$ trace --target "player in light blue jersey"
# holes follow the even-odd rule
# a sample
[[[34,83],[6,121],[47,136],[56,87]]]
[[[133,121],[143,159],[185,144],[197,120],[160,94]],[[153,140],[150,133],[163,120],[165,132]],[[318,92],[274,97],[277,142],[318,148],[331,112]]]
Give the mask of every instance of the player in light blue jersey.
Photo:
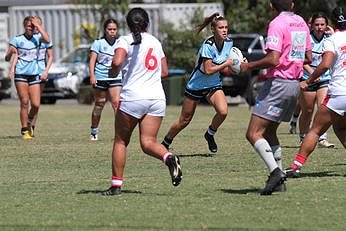
[[[319,108],[327,94],[328,86],[331,76],[329,70],[319,77],[318,81],[314,82],[307,88],[301,92],[300,96],[299,101],[301,108],[301,114],[299,118],[299,131],[300,141],[302,141],[309,130],[315,105],[315,102]],[[328,23],[328,19],[324,13],[320,12],[312,15],[311,20],[311,33],[310,35],[312,43],[312,60],[311,64],[304,65],[304,73],[300,81],[306,81],[320,63],[322,59],[322,53],[323,43],[326,38],[330,36],[325,33],[327,29]],[[318,146],[324,148],[333,148],[334,144],[328,142],[327,137],[327,133],[324,133],[319,140]]]
[[[122,76],[120,72],[116,78],[109,78],[108,75],[109,70],[111,67],[111,63],[113,58],[115,46],[117,38],[118,22],[114,19],[107,19],[104,23],[104,33],[103,37],[94,41],[90,49],[90,59],[89,63],[90,77],[90,82],[94,89],[95,102],[91,117],[91,123],[90,140],[94,141],[98,140],[99,126],[102,111],[106,102],[108,97],[115,113],[117,109],[119,102],[119,96],[122,84]]]
[[[10,43],[4,59],[10,62],[12,55],[19,57],[15,65],[14,73],[11,74],[11,69],[10,72],[10,77],[14,77],[15,84],[20,102],[20,109],[21,133],[23,139],[30,139],[33,137],[29,134],[28,125],[28,118],[29,106],[30,104],[32,109],[36,114],[40,105],[40,75],[37,60],[38,51],[41,43],[50,43],[50,39],[47,33],[41,25],[38,17],[28,16],[24,18],[23,24],[25,31],[24,33],[13,38]]]
[[[37,59],[38,71],[40,79],[40,92],[42,93],[44,87],[48,79],[48,72],[53,62],[53,46],[52,42],[48,43],[44,43],[40,42],[38,51],[37,55]],[[38,114],[38,110],[35,110],[35,108],[31,107],[28,116],[28,127],[29,133],[33,138],[34,134],[34,131]],[[38,16],[34,16],[39,19],[40,23],[41,26],[42,24],[42,19]]]
[[[168,149],[175,136],[189,124],[193,116],[198,103],[202,100],[206,99],[214,108],[216,112],[212,120],[210,125],[204,135],[208,145],[209,150],[214,153],[217,152],[217,145],[214,139],[214,136],[217,130],[226,118],[228,111],[228,106],[222,87],[219,72],[232,65],[232,60],[228,59],[233,43],[228,37],[228,23],[226,19],[218,13],[215,13],[205,19],[204,22],[197,26],[198,35],[210,23],[213,35],[204,41],[197,54],[195,67],[185,88],[185,96],[183,102],[181,113],[179,119],[172,124],[162,143]]]

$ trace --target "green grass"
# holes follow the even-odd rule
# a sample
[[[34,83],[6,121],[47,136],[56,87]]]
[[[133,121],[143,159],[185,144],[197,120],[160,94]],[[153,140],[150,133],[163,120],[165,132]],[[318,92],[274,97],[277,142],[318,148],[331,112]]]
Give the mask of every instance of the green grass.
[[[219,152],[214,156],[209,154],[203,135],[213,114],[213,109],[208,106],[199,106],[192,123],[175,138],[172,148],[174,152],[180,155],[183,169],[183,180],[180,186],[175,189],[171,184],[167,168],[157,160],[143,154],[138,145],[138,133],[136,129],[129,146],[123,194],[119,197],[103,197],[98,192],[109,187],[111,174],[111,155],[113,131],[113,117],[109,104],[104,110],[100,127],[100,142],[88,142],[91,106],[81,105],[43,105],[40,110],[40,115],[36,131],[36,138],[26,142],[19,137],[20,129],[18,105],[0,104],[1,125],[0,146],[0,230],[170,230],[255,230],[259,231],[276,230],[346,230],[346,153],[331,130],[329,139],[337,144],[336,149],[316,149],[303,170],[303,177],[298,179],[289,179],[287,183],[288,192],[275,194],[267,197],[260,196],[257,191],[263,187],[267,176],[267,171],[262,161],[249,144],[244,137],[250,113],[247,107],[229,107],[230,114],[216,135],[216,139],[219,145]],[[298,148],[298,137],[287,133],[289,124],[283,123],[279,129],[279,137],[283,146],[283,159],[287,168]],[[159,136],[159,142],[171,124],[179,115],[181,107],[169,106]]]

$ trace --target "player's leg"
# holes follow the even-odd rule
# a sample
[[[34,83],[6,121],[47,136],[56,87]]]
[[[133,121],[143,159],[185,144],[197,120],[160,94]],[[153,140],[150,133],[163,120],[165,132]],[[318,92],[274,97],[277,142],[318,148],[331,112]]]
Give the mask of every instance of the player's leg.
[[[20,114],[21,130],[22,138],[25,139],[29,139],[33,138],[29,135],[28,128],[28,120],[29,100],[29,87],[28,82],[16,81],[15,80],[15,85],[17,92],[18,97],[20,101]]]
[[[327,86],[329,85],[325,85],[326,87],[319,88],[316,92],[316,98],[317,108],[319,108],[322,104],[322,103],[326,96],[327,94],[328,88]],[[327,131],[320,136],[318,143],[318,147],[323,148],[334,148],[335,146],[335,144],[328,142]]]
[[[340,141],[344,147],[345,149],[346,147],[346,119],[345,115],[342,117],[341,117],[338,115],[333,114],[332,116],[333,124],[333,128],[335,133]]]
[[[309,156],[314,150],[318,141],[320,136],[328,130],[332,123],[332,114],[333,112],[329,110],[326,106],[322,105],[321,106],[316,113],[313,122],[311,129],[305,137],[302,143],[298,152],[295,156],[293,163],[290,168],[286,170],[286,174],[290,177],[299,177],[300,168],[304,165],[306,161]]]
[[[211,123],[208,128],[204,135],[205,138],[208,144],[209,150],[214,153],[217,152],[217,145],[215,141],[214,136],[217,131],[217,130],[226,118],[228,113],[228,105],[224,93],[222,89],[218,89],[210,94],[207,98],[209,102],[214,108],[216,112],[216,113],[212,119]]]
[[[116,86],[114,87],[110,87],[108,90],[109,99],[111,104],[115,114],[117,110],[119,105],[120,97],[121,86]]]
[[[91,116],[90,138],[91,141],[95,141],[98,140],[99,127],[99,123],[101,118],[102,111],[106,102],[107,98],[107,91],[98,88],[94,88],[94,91],[95,101]]]
[[[173,123],[170,128],[168,132],[165,136],[163,141],[162,142],[163,145],[168,149],[174,138],[177,134],[187,126],[191,121],[195,112],[195,110],[198,104],[198,101],[185,96],[184,98],[182,107],[179,119],[174,122]]]
[[[301,91],[300,97],[299,100],[301,107],[301,114],[299,118],[299,131],[300,141],[302,141],[308,132],[310,128],[312,117],[314,110],[315,103],[316,97],[316,92],[314,91]]]
[[[157,142],[157,134],[159,130],[162,120],[162,116],[155,116],[146,114],[140,121],[139,124],[140,138],[140,142],[143,152],[158,159],[162,160],[164,164],[166,164],[168,168],[170,173],[173,186],[177,186],[181,183],[182,173],[179,157],[175,155],[170,152],[161,144]]]
[[[297,132],[297,124],[299,117],[299,116],[301,112],[301,108],[299,100],[297,100],[297,101],[293,115],[290,122],[290,126],[289,133],[292,134],[296,134]]]
[[[40,84],[38,83],[34,84],[29,85],[29,89],[30,107],[30,111],[28,114],[28,129],[29,133],[33,138],[34,134],[34,130],[35,126],[36,125],[32,124],[33,120],[34,117],[38,115],[38,113],[40,105],[41,91]],[[31,112],[31,116],[30,114]]]
[[[129,143],[133,130],[136,126],[138,122],[138,119],[126,113],[119,110],[116,115],[115,120],[115,136],[113,145],[112,156],[112,180],[111,187],[107,190],[101,194],[106,196],[121,195],[121,189],[123,182],[123,176],[126,160],[126,149]]]
[[[34,131],[36,124],[36,123],[38,116],[38,111],[35,115],[35,109],[34,111],[31,107],[28,114],[28,126],[29,132],[31,136],[34,136]],[[42,94],[42,93],[46,83],[46,81],[43,81],[43,83],[41,79],[40,86],[40,99]]]

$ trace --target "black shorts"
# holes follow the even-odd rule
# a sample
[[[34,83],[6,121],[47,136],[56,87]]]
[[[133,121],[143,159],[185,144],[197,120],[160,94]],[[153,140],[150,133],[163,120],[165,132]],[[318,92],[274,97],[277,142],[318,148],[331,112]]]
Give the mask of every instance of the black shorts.
[[[109,88],[122,86],[122,84],[121,80],[117,80],[119,79],[115,80],[97,80],[97,82],[94,88],[101,89],[99,90],[107,91]]]
[[[27,75],[15,74],[14,79],[15,82],[24,82],[29,84],[30,85],[39,84],[41,83],[40,76],[38,75]]]
[[[309,85],[308,86],[304,91],[309,92],[314,92],[322,88],[324,88],[328,87],[329,81],[330,80],[323,80],[325,81],[321,81],[313,83]]]
[[[205,100],[207,96],[218,90],[222,90],[222,87],[220,86],[216,86],[214,87],[213,87],[201,90],[191,90],[187,88],[185,88],[185,90],[184,95],[189,98],[195,101],[200,101]]]

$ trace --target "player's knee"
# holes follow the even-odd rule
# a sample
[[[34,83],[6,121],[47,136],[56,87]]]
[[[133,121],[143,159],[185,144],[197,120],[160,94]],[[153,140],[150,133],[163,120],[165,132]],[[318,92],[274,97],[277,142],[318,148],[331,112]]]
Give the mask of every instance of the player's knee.
[[[93,109],[93,115],[98,116],[100,116],[102,112],[104,105],[100,106],[102,105],[95,105]]]
[[[183,128],[184,128],[190,124],[188,123],[190,123],[192,118],[190,117],[181,117],[179,121],[180,126]]]
[[[147,140],[146,141],[142,140],[141,141],[141,148],[144,153],[149,154],[153,151],[150,150],[152,150],[153,144],[154,142]]]
[[[20,102],[20,107],[23,108],[29,108],[29,99],[22,99]]]
[[[228,110],[226,109],[224,110],[222,110],[218,112],[218,114],[219,116],[224,118],[227,117],[228,113]]]

